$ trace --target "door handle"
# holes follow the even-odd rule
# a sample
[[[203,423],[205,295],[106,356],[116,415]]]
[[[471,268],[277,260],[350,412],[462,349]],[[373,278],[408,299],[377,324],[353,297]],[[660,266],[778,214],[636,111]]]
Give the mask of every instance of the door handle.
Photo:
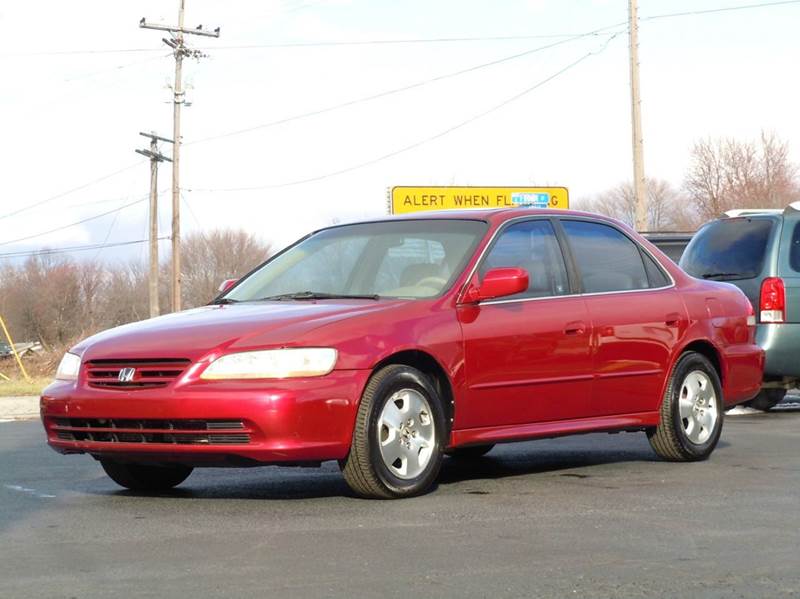
[[[666,326],[671,327],[675,327],[679,325],[680,319],[680,314],[676,312],[666,314],[665,318],[665,322]]]
[[[586,326],[585,322],[581,321],[574,321],[566,324],[564,330],[564,335],[580,335],[586,332]]]

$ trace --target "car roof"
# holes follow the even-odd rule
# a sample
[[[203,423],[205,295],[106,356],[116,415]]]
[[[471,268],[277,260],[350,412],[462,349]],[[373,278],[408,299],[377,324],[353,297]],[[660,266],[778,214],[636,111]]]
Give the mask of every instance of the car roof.
[[[374,222],[384,222],[388,220],[423,220],[427,219],[446,220],[479,220],[488,222],[492,224],[498,224],[516,218],[528,216],[569,216],[588,217],[618,224],[622,224],[614,219],[598,214],[581,211],[545,208],[541,209],[521,207],[519,208],[475,209],[455,210],[425,211],[396,215],[388,215],[384,217],[365,219],[357,222],[363,223]]]

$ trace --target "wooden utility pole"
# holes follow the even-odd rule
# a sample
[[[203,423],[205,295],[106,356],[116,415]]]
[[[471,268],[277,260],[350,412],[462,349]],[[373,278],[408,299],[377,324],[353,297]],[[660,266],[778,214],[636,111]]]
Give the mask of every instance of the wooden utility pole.
[[[160,312],[158,292],[159,266],[158,251],[158,212],[157,201],[158,191],[157,184],[158,162],[173,161],[159,153],[157,146],[158,140],[172,144],[172,140],[158,136],[154,132],[148,133],[140,132],[140,135],[150,138],[150,150],[135,150],[136,152],[149,158],[151,165],[150,198],[149,257],[149,296],[150,318],[158,316]]]
[[[638,13],[637,0],[629,0],[630,75],[631,97],[632,132],[633,168],[633,187],[635,202],[635,228],[639,231],[646,231],[648,227],[648,214],[643,152],[643,139],[641,119],[641,107],[639,73],[638,44]]]
[[[187,48],[184,42],[184,34],[191,34],[218,38],[220,31],[219,27],[212,31],[204,30],[202,24],[194,29],[184,29],[184,22],[185,0],[179,0],[178,26],[168,26],[146,22],[145,18],[141,19],[139,24],[141,28],[160,30],[169,32],[172,37],[168,39],[162,37],[162,41],[173,49],[173,53],[175,60],[175,78],[173,88],[173,143],[172,188],[172,274],[171,297],[172,311],[176,312],[181,309],[180,239],[180,193],[179,178],[181,137],[180,130],[181,106],[184,102],[184,93],[182,83],[182,64],[183,58],[188,56],[198,58],[204,56],[200,51]]]

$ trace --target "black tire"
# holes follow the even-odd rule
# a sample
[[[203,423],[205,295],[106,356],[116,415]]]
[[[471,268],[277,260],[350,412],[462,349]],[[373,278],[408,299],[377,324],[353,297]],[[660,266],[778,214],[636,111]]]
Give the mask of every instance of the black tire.
[[[446,451],[446,455],[452,458],[465,460],[478,458],[483,456],[493,449],[495,445],[493,444],[489,444],[485,445],[478,445],[454,448]]]
[[[655,452],[662,458],[669,461],[697,461],[707,459],[716,446],[721,434],[724,416],[724,401],[719,377],[714,367],[706,357],[696,352],[685,352],[678,360],[672,370],[662,402],[660,412],[660,424],[647,432],[650,443]],[[680,396],[685,380],[696,371],[704,373],[713,386],[717,417],[709,436],[703,443],[697,443],[689,439],[680,412]]]
[[[153,492],[169,490],[183,482],[193,471],[192,467],[179,465],[169,466],[159,466],[138,464],[122,463],[107,459],[100,459],[101,465],[108,476],[119,485],[128,489],[141,492]]]
[[[783,400],[787,391],[784,389],[777,389],[762,389],[756,397],[745,404],[746,406],[766,412],[770,410]]]
[[[443,403],[431,380],[419,370],[405,365],[388,365],[372,375],[362,395],[358,411],[349,455],[341,467],[346,481],[352,490],[361,497],[387,499],[413,496],[426,492],[438,477],[448,433]],[[384,463],[378,441],[378,420],[385,405],[394,393],[404,389],[412,389],[423,395],[430,408],[435,437],[431,455],[423,471],[416,478],[406,479],[396,477]]]

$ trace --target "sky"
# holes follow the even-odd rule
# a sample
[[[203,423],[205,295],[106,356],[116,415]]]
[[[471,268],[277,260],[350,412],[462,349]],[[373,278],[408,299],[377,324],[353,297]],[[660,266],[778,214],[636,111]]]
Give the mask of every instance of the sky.
[[[572,206],[632,177],[627,0],[187,0],[185,26],[221,27],[220,39],[191,36],[187,42],[209,56],[184,61],[188,105],[183,109],[181,176],[183,234],[222,227],[244,228],[278,249],[317,227],[386,214],[388,188],[397,185],[556,185],[569,187]],[[175,63],[159,32],[138,28],[138,21],[176,24],[178,0],[88,1],[77,3],[44,0],[0,4],[0,116],[4,140],[0,153],[3,181],[0,197],[0,255],[14,252],[137,241],[146,238],[149,163],[133,151],[148,145],[140,130],[172,136],[171,87]],[[741,10],[661,18],[656,15],[756,4],[759,0],[640,0],[640,54],[645,173],[681,186],[693,142],[704,137],[755,138],[761,130],[773,130],[790,143],[796,160],[800,151],[798,2]],[[146,244],[74,252],[75,259],[144,260]],[[159,235],[169,236],[171,168],[166,162],[159,171]],[[444,39],[451,41],[391,43],[399,40]]]

